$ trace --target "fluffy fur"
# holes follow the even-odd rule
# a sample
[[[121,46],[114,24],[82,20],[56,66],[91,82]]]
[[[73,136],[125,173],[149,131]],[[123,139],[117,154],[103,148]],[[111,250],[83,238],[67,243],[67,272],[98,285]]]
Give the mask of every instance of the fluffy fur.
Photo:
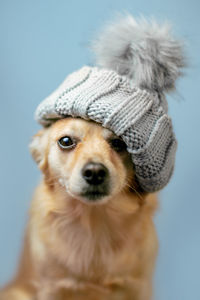
[[[162,25],[158,24],[153,20],[149,21],[142,19],[137,21],[131,16],[129,15],[109,24],[94,42],[92,46],[96,56],[97,63],[99,66],[112,69],[118,72],[119,74],[124,75],[130,79],[132,83],[143,88],[160,92],[173,90],[175,87],[175,81],[181,74],[181,70],[185,65],[185,61],[181,42],[173,38],[170,32],[170,26],[166,23]]]
[[[157,240],[152,219],[157,203],[155,195],[141,194],[134,179],[134,172],[130,156],[125,149],[119,153],[111,147],[110,140],[116,137],[112,132],[95,123],[79,119],[68,118],[56,122],[51,126],[41,131],[35,136],[31,145],[31,152],[44,176],[42,181],[35,193],[30,212],[30,218],[27,228],[25,242],[19,269],[15,278],[0,294],[0,300],[103,300],[151,300],[152,288],[152,276],[157,250]],[[109,169],[109,195],[96,202],[90,201],[81,195],[81,191],[85,186],[81,173],[83,166],[90,160],[104,164]],[[65,135],[74,137],[77,141],[76,147],[69,150],[62,150],[58,145],[58,140]]]

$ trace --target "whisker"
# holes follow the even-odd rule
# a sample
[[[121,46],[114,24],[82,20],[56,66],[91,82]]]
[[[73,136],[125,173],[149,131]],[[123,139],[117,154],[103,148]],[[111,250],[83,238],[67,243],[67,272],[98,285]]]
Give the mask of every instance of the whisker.
[[[135,187],[130,185],[126,182],[126,186],[127,186],[137,194],[137,195],[140,199],[140,200],[144,201],[144,199],[140,193],[139,193]]]

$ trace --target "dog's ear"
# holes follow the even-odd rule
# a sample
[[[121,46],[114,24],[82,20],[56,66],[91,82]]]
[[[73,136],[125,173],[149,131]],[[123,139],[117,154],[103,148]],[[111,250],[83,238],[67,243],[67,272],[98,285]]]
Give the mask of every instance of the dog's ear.
[[[48,144],[48,129],[42,129],[44,130],[40,130],[37,134],[34,135],[30,144],[29,147],[31,153],[33,158],[36,162],[41,170],[44,171],[47,166]]]

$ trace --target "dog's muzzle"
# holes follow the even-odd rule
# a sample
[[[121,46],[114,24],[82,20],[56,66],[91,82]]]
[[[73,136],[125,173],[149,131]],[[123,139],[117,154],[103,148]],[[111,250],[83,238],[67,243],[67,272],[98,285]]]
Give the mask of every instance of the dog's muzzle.
[[[89,200],[93,201],[98,200],[103,197],[107,196],[109,192],[109,172],[107,168],[102,164],[101,163],[89,162],[82,169],[82,176],[84,179],[86,183],[86,187],[85,187],[83,192],[82,195],[83,196]]]

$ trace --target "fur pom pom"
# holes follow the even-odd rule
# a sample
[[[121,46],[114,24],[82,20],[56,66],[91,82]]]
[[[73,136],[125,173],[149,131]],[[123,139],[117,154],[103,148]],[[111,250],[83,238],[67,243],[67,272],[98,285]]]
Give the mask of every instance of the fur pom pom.
[[[115,23],[110,24],[102,33],[99,37],[93,44],[93,49],[96,55],[97,65],[117,71],[121,75],[128,77],[132,83],[146,89],[153,90],[159,92],[174,90],[177,77],[181,75],[181,70],[185,65],[185,61],[181,42],[173,38],[170,33],[170,27],[168,23],[161,26],[153,20],[149,21],[142,19],[137,22],[132,16],[129,15],[122,18]]]

